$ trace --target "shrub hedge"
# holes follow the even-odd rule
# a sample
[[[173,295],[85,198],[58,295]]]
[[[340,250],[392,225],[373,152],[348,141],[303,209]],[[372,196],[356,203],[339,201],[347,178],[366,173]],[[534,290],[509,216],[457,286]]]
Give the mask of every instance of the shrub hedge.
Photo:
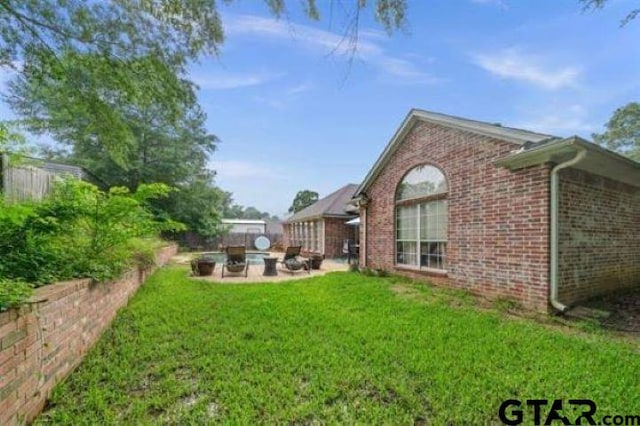
[[[29,297],[32,287],[38,287],[56,281],[87,277],[102,281],[117,277],[135,262],[147,266],[153,261],[153,248],[158,245],[157,235],[162,231],[183,229],[181,224],[169,220],[157,221],[148,208],[148,201],[167,196],[172,189],[162,184],[141,185],[134,194],[121,187],[115,187],[106,192],[89,183],[69,178],[56,184],[51,194],[45,200],[6,204],[0,203],[0,311],[17,305]]]

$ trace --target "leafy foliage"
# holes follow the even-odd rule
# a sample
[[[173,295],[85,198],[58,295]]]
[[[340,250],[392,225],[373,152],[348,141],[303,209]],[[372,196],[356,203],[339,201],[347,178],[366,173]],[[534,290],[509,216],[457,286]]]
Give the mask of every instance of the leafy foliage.
[[[180,224],[171,221],[157,222],[146,207],[151,199],[168,196],[169,188],[164,185],[141,185],[136,193],[130,193],[126,188],[116,187],[105,193],[88,183],[75,180],[59,182],[50,197],[39,203],[29,202],[0,206],[0,277],[32,283],[37,286],[60,280],[83,277],[105,280],[117,276],[130,265],[131,259],[135,254],[135,248],[131,242],[133,238],[151,237],[163,230],[180,229]]]
[[[110,137],[103,141],[112,159],[122,166],[124,152],[133,145],[131,131],[109,107],[119,100],[129,104],[132,99],[170,111],[173,103],[182,101],[184,93],[176,89],[175,78],[185,74],[187,63],[204,55],[216,54],[224,38],[218,3],[214,0],[115,0],[92,2],[81,0],[25,0],[0,2],[0,67],[11,67],[26,75],[35,75],[38,80],[61,79],[70,82],[71,91],[62,92],[70,97],[61,112],[71,116],[78,109],[91,116],[91,132]],[[376,19],[389,31],[402,25],[406,7],[405,0],[376,0]],[[351,10],[343,5],[352,39],[356,40],[359,11],[367,6],[367,0],[357,0]],[[267,7],[277,18],[287,14],[285,0],[264,0]],[[315,0],[305,0],[303,4],[304,12],[312,19],[320,19],[320,14]],[[73,63],[79,58],[86,63],[81,73]],[[104,94],[105,83],[111,90]]]
[[[9,105],[22,118],[21,122],[30,132],[51,134],[64,148],[72,150],[74,155],[89,169],[108,183],[122,185],[134,189],[139,182],[157,182],[160,175],[167,174],[170,185],[192,170],[200,170],[208,154],[215,149],[216,138],[205,130],[206,115],[198,105],[193,86],[180,78],[172,68],[155,56],[113,61],[96,55],[68,52],[55,60],[51,54],[40,53],[41,59],[48,62],[46,73],[39,67],[27,65],[21,75],[9,83]],[[135,68],[138,78],[126,80],[121,71]],[[149,95],[159,91],[169,97],[164,99]],[[95,89],[99,94],[88,96]]]
[[[216,54],[224,38],[223,27],[216,0],[115,0],[96,2],[89,2],[82,0],[23,0],[0,2],[0,65],[15,63],[34,50],[46,50],[53,53],[69,50],[96,53],[108,58],[126,58],[151,54],[158,55],[166,61],[181,65],[204,54]],[[354,0],[350,9],[342,0],[339,5],[346,15],[351,18],[370,3],[375,3],[375,18],[388,32],[403,26],[405,18],[406,0]],[[287,14],[287,0],[263,0],[274,16],[281,17]],[[316,20],[322,16],[315,0],[302,0],[302,7],[308,18]]]
[[[53,76],[42,76],[38,70],[29,70],[10,85],[13,96],[11,104],[23,117],[24,124],[32,131],[52,133],[63,148],[49,156],[83,166],[108,186],[123,186],[134,192],[139,185],[154,182],[162,182],[177,189],[167,197],[153,201],[154,212],[160,217],[173,217],[195,231],[204,235],[213,235],[218,222],[222,193],[213,183],[213,173],[207,169],[208,156],[215,151],[217,138],[207,132],[205,126],[206,116],[198,104],[192,85],[180,79],[162,63],[151,57],[134,61],[131,65],[147,72],[164,72],[164,80],[172,82],[165,89],[174,91],[176,100],[169,106],[150,101],[142,93],[152,90],[153,80],[130,83],[131,88],[142,95],[123,96],[118,79],[110,74],[110,69],[99,56],[71,54],[63,59],[65,68],[74,72],[61,72]],[[97,100],[84,97],[77,89],[85,84],[101,88],[102,98]],[[91,110],[105,106],[105,118],[97,117]]]
[[[291,213],[296,213],[301,210],[305,208],[318,201],[319,195],[317,192],[308,190],[302,190],[297,193],[288,211]]]
[[[592,136],[595,142],[629,157],[640,162],[640,103],[636,102],[632,102],[617,109],[605,126],[607,130],[601,134],[593,134]]]
[[[23,281],[17,280],[9,280],[0,278],[0,312],[20,306],[23,303],[33,294],[33,286]]]
[[[18,131],[17,132],[15,123],[7,121],[0,121],[0,155],[5,154],[9,155],[12,163],[16,163],[20,161],[22,155],[29,154],[31,150],[27,145],[25,137]]]
[[[240,219],[273,220],[280,220],[277,215],[272,215],[268,212],[259,210],[252,206],[245,207],[241,205],[233,203],[232,193],[223,191],[222,208],[223,217],[228,218]]]

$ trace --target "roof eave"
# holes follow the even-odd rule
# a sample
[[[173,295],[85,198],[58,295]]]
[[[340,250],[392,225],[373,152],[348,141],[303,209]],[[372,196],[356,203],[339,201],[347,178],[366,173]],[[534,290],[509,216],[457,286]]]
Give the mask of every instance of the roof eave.
[[[498,126],[492,127],[487,123],[434,113],[414,108],[408,114],[364,179],[354,194],[354,199],[366,192],[370,185],[377,177],[388,161],[417,120],[428,122],[446,127],[469,132],[521,145],[530,141],[537,142],[552,137],[551,135],[543,134]]]
[[[495,166],[504,167],[510,170],[516,170],[531,166],[550,162],[558,164],[573,158],[579,150],[587,150],[587,156],[576,168],[634,186],[640,187],[640,163],[581,138],[575,136],[511,154],[494,162]]]
[[[285,224],[290,224],[294,223],[305,222],[322,219],[329,218],[335,218],[339,219],[348,218],[353,218],[358,216],[357,212],[352,214],[323,214],[303,217],[297,218],[290,218],[283,222]]]

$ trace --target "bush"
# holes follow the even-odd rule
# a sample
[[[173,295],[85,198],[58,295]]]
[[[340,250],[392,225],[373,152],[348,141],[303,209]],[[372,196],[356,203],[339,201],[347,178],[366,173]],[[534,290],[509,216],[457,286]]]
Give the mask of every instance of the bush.
[[[27,300],[33,294],[33,288],[30,284],[20,281],[0,279],[0,312],[19,306]]]
[[[162,184],[141,185],[134,194],[119,186],[104,193],[89,183],[71,179],[58,182],[50,196],[41,202],[28,202],[0,206],[0,277],[13,280],[21,280],[40,286],[54,281],[87,277],[102,281],[117,277],[136,260],[148,266],[152,260],[151,249],[135,239],[153,236],[164,230],[178,230],[182,228],[178,223],[170,221],[157,222],[147,208],[147,201],[168,195],[170,189]]]

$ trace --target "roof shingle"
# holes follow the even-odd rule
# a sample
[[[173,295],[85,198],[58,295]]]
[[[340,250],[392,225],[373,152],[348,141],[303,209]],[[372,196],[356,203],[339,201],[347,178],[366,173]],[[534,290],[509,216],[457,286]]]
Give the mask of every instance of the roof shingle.
[[[358,187],[358,184],[348,184],[311,205],[296,213],[285,221],[285,223],[291,223],[314,218],[327,216],[336,217],[352,217],[355,215],[348,213],[345,209],[347,204],[353,197]]]

